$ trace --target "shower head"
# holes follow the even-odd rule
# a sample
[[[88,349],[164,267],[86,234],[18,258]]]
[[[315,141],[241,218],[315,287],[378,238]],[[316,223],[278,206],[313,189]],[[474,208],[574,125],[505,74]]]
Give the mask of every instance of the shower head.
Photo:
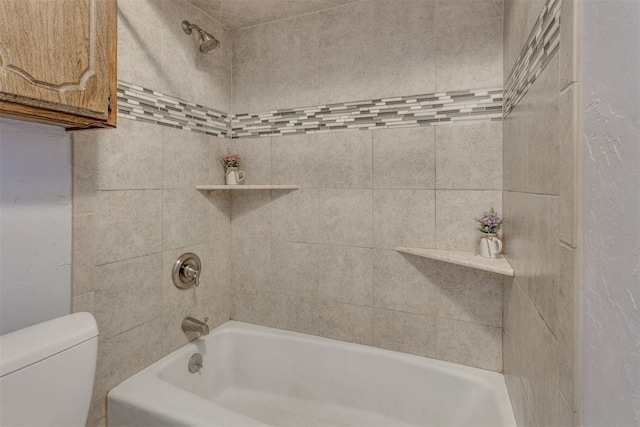
[[[214,36],[207,32],[203,30],[195,24],[192,24],[185,20],[182,23],[182,28],[185,33],[191,34],[194,29],[198,32],[199,51],[203,53],[207,53],[214,50],[218,47],[220,43]]]

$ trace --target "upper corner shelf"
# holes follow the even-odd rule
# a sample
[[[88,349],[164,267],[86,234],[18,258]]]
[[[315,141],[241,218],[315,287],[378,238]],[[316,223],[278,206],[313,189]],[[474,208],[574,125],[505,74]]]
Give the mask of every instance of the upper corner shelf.
[[[296,190],[300,189],[300,185],[242,185],[200,185],[196,186],[197,190],[209,191],[222,190]]]
[[[482,257],[469,252],[465,252],[446,250],[419,248],[397,247],[396,251],[422,257],[441,261],[495,273],[513,277],[515,275],[512,267],[505,257],[495,259],[491,259]]]

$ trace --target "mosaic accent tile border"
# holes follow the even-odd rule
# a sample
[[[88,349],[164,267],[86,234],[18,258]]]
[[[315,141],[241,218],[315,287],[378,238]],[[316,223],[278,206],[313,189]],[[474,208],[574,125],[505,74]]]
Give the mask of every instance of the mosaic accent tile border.
[[[231,118],[228,114],[191,102],[172,97],[137,85],[118,81],[118,116],[126,118],[214,136],[231,137]]]
[[[143,87],[120,81],[118,85],[118,116],[125,118],[216,136],[232,138],[257,137],[292,134],[328,132],[336,130],[353,129],[361,130],[451,124],[463,121],[502,120],[502,110],[503,92],[501,88],[477,90],[467,90],[324,105],[306,108],[277,110],[261,113],[231,115],[154,91]]]
[[[362,129],[360,130],[445,124],[469,120],[502,120],[502,88],[492,89],[458,91],[390,98],[325,105],[310,108],[286,109],[254,114],[237,114],[232,119],[232,138],[323,132],[346,129]]]
[[[547,0],[523,48],[511,71],[505,88],[504,111],[504,117],[508,116],[513,109],[520,101],[547,65],[559,47],[560,37],[560,12],[561,0]]]

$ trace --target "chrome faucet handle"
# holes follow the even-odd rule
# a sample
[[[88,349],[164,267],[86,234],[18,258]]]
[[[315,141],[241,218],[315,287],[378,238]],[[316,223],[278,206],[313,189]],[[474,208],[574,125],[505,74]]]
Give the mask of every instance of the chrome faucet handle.
[[[201,264],[200,259],[195,253],[183,253],[174,263],[172,273],[172,278],[175,286],[181,289],[187,289],[194,285],[199,287],[199,277],[201,273]]]
[[[184,275],[188,278],[194,280],[194,284],[197,288],[199,285],[199,278],[200,272],[198,269],[191,265],[185,265],[187,266],[183,266]]]

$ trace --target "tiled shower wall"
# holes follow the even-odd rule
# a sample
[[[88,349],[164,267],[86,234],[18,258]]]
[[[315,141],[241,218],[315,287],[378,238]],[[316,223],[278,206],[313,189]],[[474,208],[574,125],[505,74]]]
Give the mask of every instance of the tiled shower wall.
[[[475,251],[476,234],[473,218],[492,206],[501,211],[502,179],[501,122],[485,121],[470,124],[444,125],[399,129],[348,131],[232,140],[231,150],[242,155],[248,183],[300,184],[301,191],[234,192],[232,197],[233,295],[232,315],[235,319],[418,354],[499,371],[502,367],[502,285],[501,276],[397,253],[397,245]],[[233,109],[236,114],[350,101],[447,91],[500,87],[502,80],[502,1],[471,1],[379,0],[358,2],[317,13],[240,30],[234,33],[233,72]]]
[[[504,209],[508,222],[505,246],[507,256],[515,271],[515,279],[504,284],[504,368],[509,391],[518,424],[530,426],[563,426],[578,425],[578,405],[577,338],[576,321],[580,299],[579,256],[579,182],[580,170],[577,113],[578,82],[577,55],[577,2],[570,0],[558,0],[545,3],[553,8],[560,3],[560,35],[559,46],[546,66],[504,121]],[[524,1],[505,0],[505,48],[504,74],[506,80],[530,33],[536,32],[535,22],[546,7],[544,0]]]
[[[397,245],[473,250],[475,245],[473,217],[492,205],[500,210],[502,184],[501,123],[487,120],[470,124],[228,140],[121,117],[118,129],[74,133],[74,224],[73,279],[74,309],[94,312],[101,331],[94,406],[89,422],[104,421],[104,395],[110,388],[187,341],[179,326],[184,315],[208,316],[212,327],[228,318],[231,298],[238,319],[435,357],[494,370],[501,370],[502,287],[499,276],[400,254],[392,250]],[[212,19],[184,1],[119,0],[119,79],[224,112],[253,112],[386,97],[500,87],[502,79],[502,1],[365,0],[323,12],[239,31],[234,37]],[[243,155],[248,183],[299,183],[303,189],[293,192],[204,193],[195,191],[195,184],[223,182],[218,158],[230,149]],[[170,283],[170,264],[180,253],[194,250],[204,261],[201,288],[181,292]],[[195,38],[181,33],[182,18],[197,23],[220,39],[223,47],[208,55],[198,54]],[[249,32],[266,30],[252,39]]]
[[[222,178],[212,167],[227,150],[228,140],[128,119],[120,118],[117,129],[77,132],[73,133],[73,310],[93,312],[99,325],[99,352],[93,406],[88,425],[104,422],[106,392],[115,385],[187,342],[180,323],[185,316],[208,317],[213,328],[229,318],[230,284],[229,274],[230,200],[227,194],[206,194],[195,190],[196,185],[209,182],[222,183]],[[120,0],[118,18],[118,78],[224,111],[229,111],[231,91],[231,43],[227,29],[185,1]],[[204,263],[201,284],[198,289],[180,290],[171,282],[171,263],[183,252],[196,252]],[[197,23],[221,40],[221,48],[208,55],[198,53],[196,38],[183,33],[179,25],[184,18]]]

